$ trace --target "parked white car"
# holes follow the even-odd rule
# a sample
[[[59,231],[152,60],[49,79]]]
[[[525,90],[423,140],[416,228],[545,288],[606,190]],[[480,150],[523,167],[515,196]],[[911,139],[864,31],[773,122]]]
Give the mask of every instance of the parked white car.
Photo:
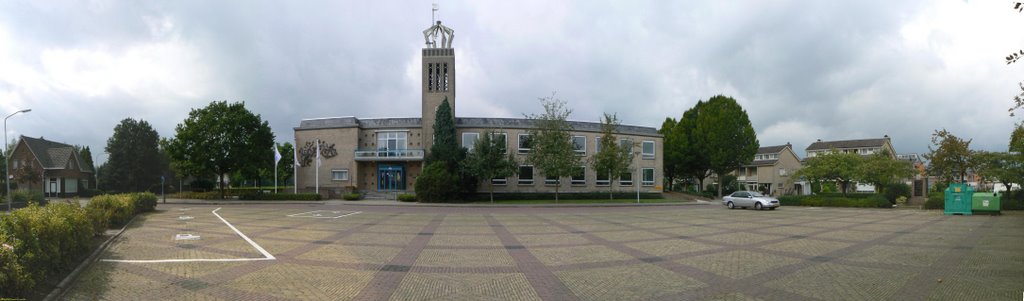
[[[768,196],[763,195],[755,191],[737,191],[724,197],[722,203],[730,209],[733,209],[737,207],[748,208],[753,208],[757,210],[761,210],[765,208],[772,210],[780,206],[779,200]]]

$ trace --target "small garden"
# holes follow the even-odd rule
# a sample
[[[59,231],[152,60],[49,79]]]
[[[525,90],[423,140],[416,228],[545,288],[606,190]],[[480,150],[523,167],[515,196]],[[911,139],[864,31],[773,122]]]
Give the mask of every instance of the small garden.
[[[845,207],[868,208],[893,208],[893,205],[905,204],[911,195],[910,187],[906,184],[898,183],[886,185],[882,188],[883,193],[849,193],[845,194],[830,192],[822,192],[812,195],[790,196],[784,196],[778,198],[782,206],[803,206],[826,207]]]
[[[151,193],[132,193],[126,194],[95,196],[84,208],[76,201],[57,202],[41,205],[42,202],[30,201],[27,207],[15,210],[9,215],[0,216],[0,299],[40,299],[67,274],[71,271],[97,247],[103,242],[102,236],[108,228],[124,226],[137,214],[153,211],[157,203],[157,196]]]

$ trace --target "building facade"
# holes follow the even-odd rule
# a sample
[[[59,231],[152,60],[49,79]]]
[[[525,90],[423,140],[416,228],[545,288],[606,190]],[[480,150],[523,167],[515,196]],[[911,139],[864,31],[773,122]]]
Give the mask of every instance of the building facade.
[[[801,168],[801,163],[790,143],[784,145],[760,147],[757,152],[752,162],[738,168],[736,172],[737,180],[747,190],[756,191],[773,196],[793,194],[803,194],[805,184],[801,182],[792,183],[791,175]]]
[[[883,138],[850,140],[826,141],[818,140],[810,145],[806,149],[806,160],[835,150],[841,153],[851,153],[860,155],[865,157],[879,153],[883,153],[889,156],[893,159],[897,159],[897,154],[888,135],[884,135]],[[855,192],[875,192],[876,188],[874,185],[865,183],[856,183],[855,188]]]
[[[448,100],[454,114],[457,105],[455,51],[451,46],[451,30],[438,22],[424,33],[428,47],[421,49],[421,116],[406,118],[371,118],[339,117],[304,119],[294,130],[298,161],[301,165],[296,170],[296,186],[303,191],[334,195],[350,191],[373,192],[411,192],[422,169],[432,142],[435,113],[442,102]],[[598,175],[587,163],[581,164],[579,175],[560,179],[546,178],[541,171],[525,163],[529,147],[528,131],[536,127],[534,120],[514,118],[469,118],[455,116],[457,138],[463,147],[471,149],[474,143],[485,131],[494,132],[498,139],[504,140],[508,151],[514,153],[519,166],[518,176],[506,178],[483,180],[479,188],[487,187],[487,181],[494,185],[494,192],[553,192],[557,184],[559,192],[631,191],[661,192],[663,173],[663,140],[656,128],[621,125],[615,134],[622,144],[629,144],[634,150],[633,170],[613,181],[606,175]],[[578,155],[586,162],[597,152],[601,134],[599,122],[572,122],[572,139]]]
[[[10,165],[11,175],[13,179],[12,183],[16,184],[17,190],[25,190],[33,192],[39,192],[52,197],[63,197],[76,196],[85,189],[95,188],[95,173],[93,167],[88,165],[73,146],[43,139],[21,136],[18,142],[12,151]]]

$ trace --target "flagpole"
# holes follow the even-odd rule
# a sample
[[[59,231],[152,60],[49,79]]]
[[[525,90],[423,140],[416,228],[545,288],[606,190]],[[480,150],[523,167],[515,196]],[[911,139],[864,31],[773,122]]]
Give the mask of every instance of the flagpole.
[[[295,146],[297,147],[293,147],[293,165],[292,163],[293,171],[293,193],[297,194],[297,185],[298,183],[297,178],[298,174],[297,172],[297,168],[299,164],[297,154],[297,148],[299,147]],[[297,142],[296,145],[298,144]]]
[[[319,194],[319,178],[320,156],[320,142],[318,138],[316,141],[317,145],[316,150],[316,159],[315,166],[316,164],[315,173],[315,186],[316,194],[320,195]]]
[[[278,181],[277,162],[275,162],[274,168],[275,166],[274,177],[275,188],[274,192],[275,194],[278,193]]]

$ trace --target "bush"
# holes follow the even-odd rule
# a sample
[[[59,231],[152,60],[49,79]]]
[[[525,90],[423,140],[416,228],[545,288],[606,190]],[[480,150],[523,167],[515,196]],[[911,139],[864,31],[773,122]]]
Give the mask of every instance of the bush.
[[[216,185],[216,182],[204,179],[196,179],[190,182],[191,192],[211,192]]]
[[[359,200],[361,197],[362,196],[358,193],[345,193],[347,194],[343,194],[342,197],[345,200],[353,201],[355,200]]]
[[[46,201],[45,196],[41,193],[34,193],[30,191],[21,190],[19,191],[15,191],[11,193],[11,198],[14,203],[33,204],[42,205],[46,205]]]
[[[79,192],[79,196],[82,197],[90,198],[99,195],[103,194],[101,190],[95,189],[84,189]]]
[[[900,197],[911,198],[911,188],[909,185],[902,183],[894,183],[885,185],[883,189],[883,193],[886,199],[894,204],[898,198]]]
[[[320,194],[310,193],[247,193],[239,195],[239,200],[286,200],[309,201],[309,200],[316,201],[321,199]]]
[[[407,202],[414,202],[417,200],[416,195],[412,194],[399,194],[397,197],[398,201]]]
[[[494,200],[554,200],[554,193],[494,193]],[[559,200],[603,200],[609,198],[608,192],[590,192],[580,193],[568,192],[570,193],[563,192],[559,193]],[[637,196],[636,192],[623,192],[613,192],[612,197],[616,199],[635,199]],[[479,193],[468,197],[465,201],[490,201],[489,193]],[[640,193],[641,199],[663,199],[662,193]]]
[[[206,200],[217,199],[221,199],[220,192],[213,191],[209,192],[185,192],[172,194],[168,197],[179,199],[197,199]]]
[[[932,192],[928,197],[928,198],[924,205],[924,209],[944,209],[944,194],[940,192]]]
[[[443,202],[457,199],[460,188],[460,177],[448,171],[446,163],[442,161],[436,161],[428,164],[420,174],[415,184],[415,190],[420,200],[424,202]]]
[[[74,202],[61,202],[42,207],[33,204],[28,207],[14,211],[10,215],[0,217],[0,290],[5,298],[25,298],[32,292],[36,284],[42,283],[48,276],[58,275],[73,268],[76,261],[88,252],[93,234],[92,222],[86,210]]]
[[[158,198],[155,194],[147,192],[142,193],[135,193],[130,195],[135,205],[136,213],[150,212],[155,210],[158,200]]]
[[[101,233],[107,229],[110,225],[122,225],[136,214],[136,205],[130,194],[119,194],[117,195],[103,195],[92,198],[86,207],[96,222],[93,226],[97,233]]]
[[[827,207],[846,207],[869,208],[877,207],[878,208],[891,208],[891,203],[882,196],[875,194],[861,194],[856,197],[847,197],[833,196],[830,194],[820,194],[816,195],[790,196],[779,197],[780,205],[785,206],[804,206]]]

